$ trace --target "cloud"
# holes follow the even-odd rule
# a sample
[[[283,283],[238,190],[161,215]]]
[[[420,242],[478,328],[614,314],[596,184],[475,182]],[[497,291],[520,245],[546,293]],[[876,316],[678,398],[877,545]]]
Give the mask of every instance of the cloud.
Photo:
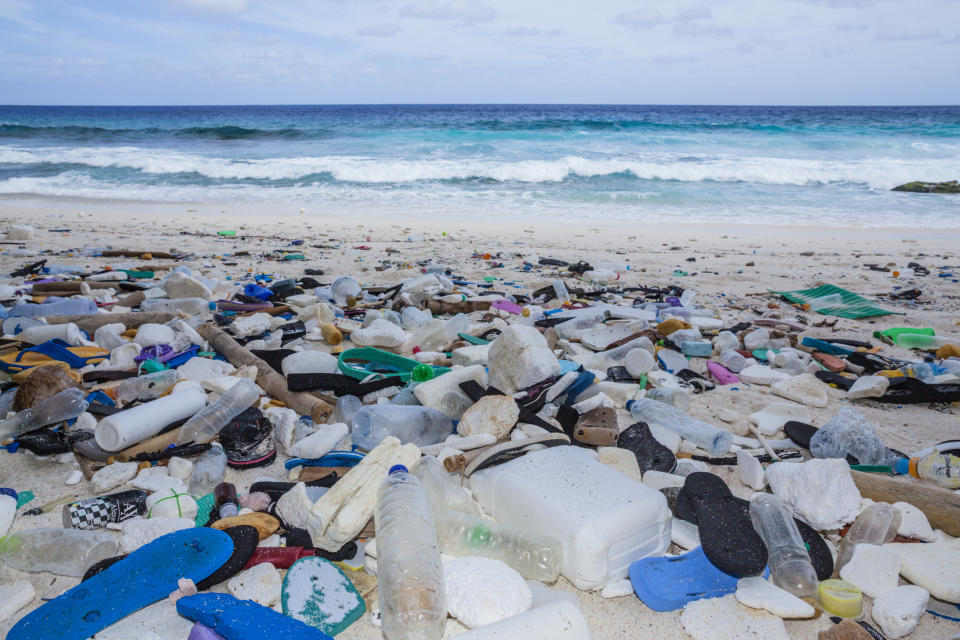
[[[818,4],[833,8],[849,8],[862,9],[883,2],[892,1],[890,0],[799,0],[811,4]]]
[[[842,32],[862,32],[870,30],[871,26],[867,24],[863,23],[845,23],[837,26],[835,30]]]
[[[635,29],[648,29],[668,23],[666,17],[657,9],[644,8],[618,14],[614,18],[614,23],[627,27]]]
[[[567,35],[567,31],[558,28],[548,29],[544,29],[532,27],[514,27],[506,30],[504,35],[518,37],[557,37]]]
[[[399,14],[401,18],[409,18],[447,20],[458,20],[469,23],[491,21],[496,15],[496,10],[483,4],[482,0],[420,0],[418,3],[401,7]]]
[[[915,41],[939,39],[944,35],[939,29],[922,27],[899,26],[901,27],[885,27],[875,37],[875,41]]]
[[[653,61],[658,64],[686,64],[696,62],[697,58],[693,56],[681,54],[666,54],[653,57]]]
[[[681,10],[671,17],[664,16],[659,10],[646,8],[618,14],[614,17],[613,23],[637,30],[648,29],[666,25],[672,25],[672,32],[676,35],[701,35],[732,36],[733,32],[730,28],[714,25],[712,13],[707,7],[700,5],[694,5]]]
[[[175,0],[175,3],[203,11],[222,12],[238,12],[247,8],[248,0]]]
[[[360,28],[355,31],[355,35],[359,36],[378,37],[391,37],[396,35],[401,32],[401,27],[399,25],[390,23],[385,23],[383,24]]]

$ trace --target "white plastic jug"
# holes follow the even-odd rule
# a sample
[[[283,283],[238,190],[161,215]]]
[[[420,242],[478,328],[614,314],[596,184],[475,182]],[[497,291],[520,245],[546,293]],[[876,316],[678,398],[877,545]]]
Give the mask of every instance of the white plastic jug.
[[[597,461],[593,453],[574,446],[560,446],[529,453],[512,461],[476,472],[471,477],[471,489],[485,510],[500,523],[559,538],[564,543],[564,557],[561,572],[578,588],[586,590],[601,589],[609,583],[626,578],[629,565],[637,559],[662,554],[670,543],[671,517],[664,495]]]

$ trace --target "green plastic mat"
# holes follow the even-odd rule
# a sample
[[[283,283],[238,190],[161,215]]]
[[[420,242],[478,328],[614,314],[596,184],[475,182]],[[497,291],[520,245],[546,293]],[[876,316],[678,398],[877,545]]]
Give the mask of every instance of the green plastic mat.
[[[769,291],[780,296],[793,303],[804,304],[814,299],[833,294],[841,294],[843,302],[842,306],[825,308],[816,311],[820,314],[855,319],[892,314],[903,315],[903,313],[890,311],[875,305],[861,296],[836,286],[828,284],[813,289],[790,291]]]

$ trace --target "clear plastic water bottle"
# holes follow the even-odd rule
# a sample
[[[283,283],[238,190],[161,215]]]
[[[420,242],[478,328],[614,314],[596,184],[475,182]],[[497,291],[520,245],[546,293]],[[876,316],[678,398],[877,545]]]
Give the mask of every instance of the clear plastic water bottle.
[[[215,401],[202,409],[182,426],[175,444],[185,444],[191,442],[205,442],[215,437],[228,422],[248,408],[259,399],[259,390],[255,383],[246,378],[241,378],[236,383]]]
[[[645,350],[649,352],[653,352],[653,343],[645,336],[641,336],[622,345],[614,348],[592,354],[589,359],[589,363],[591,367],[599,369],[604,369],[614,366],[618,366],[623,364],[628,354],[637,349]]]
[[[436,351],[446,346],[456,338],[459,333],[467,331],[470,325],[470,320],[465,314],[460,313],[447,320],[436,320],[428,324],[421,333],[414,337],[414,344],[424,351]]]
[[[197,458],[190,478],[189,489],[190,494],[197,497],[206,495],[212,492],[215,487],[223,481],[226,472],[227,460],[224,450],[219,443],[213,443],[210,449]]]
[[[924,456],[907,459],[900,459],[896,470],[900,473],[908,473],[916,478],[933,482],[949,489],[960,489],[960,457],[946,453],[935,451]]]
[[[722,353],[728,350],[735,350],[741,347],[740,341],[735,334],[729,331],[722,331],[717,334],[713,341],[714,348],[717,353]]]
[[[386,404],[366,406],[354,414],[352,422],[352,440],[357,446],[370,451],[388,436],[397,437],[403,444],[412,443],[422,447],[441,442],[453,432],[454,426],[452,420],[438,410],[422,406]]]
[[[676,387],[674,388],[655,388],[647,390],[645,398],[669,404],[684,412],[691,405],[691,400],[687,391],[682,388]]]
[[[356,302],[363,298],[363,292],[358,282],[353,278],[349,276],[344,276],[336,279],[331,286],[332,296],[336,304],[341,307],[345,306],[350,307],[355,306]]]
[[[926,381],[937,376],[945,373],[949,373],[949,370],[945,368],[932,363],[924,362],[912,363],[903,367],[900,369],[906,376],[918,379],[922,381]]]
[[[328,420],[328,424],[344,423],[351,426],[354,415],[364,407],[362,400],[356,396],[346,395],[339,398],[331,415]]]
[[[12,417],[0,422],[0,441],[45,426],[74,418],[87,409],[88,404],[86,400],[84,391],[78,388],[71,388],[60,392],[42,401],[33,407],[23,410]]]
[[[179,373],[175,370],[166,370],[127,379],[122,381],[118,389],[118,398],[123,404],[138,399],[150,399],[159,397],[174,386],[179,379]]]
[[[139,307],[141,311],[148,312],[183,313],[187,315],[195,315],[207,313],[211,308],[211,303],[203,298],[180,298],[178,299],[148,299],[141,302]]]
[[[460,475],[455,477],[448,472],[437,458],[433,456],[423,456],[417,465],[414,473],[420,481],[430,500],[435,514],[441,514],[452,510],[472,516],[479,517],[481,512],[478,506],[460,484]]]
[[[569,305],[571,302],[571,297],[564,282],[559,279],[555,279],[552,284],[553,289],[557,299],[561,306]]]
[[[426,326],[433,317],[428,313],[423,311],[416,307],[409,306],[404,308],[401,314],[402,327],[409,331],[418,331]]]
[[[20,531],[0,538],[0,556],[7,565],[18,570],[32,572],[40,572],[44,571],[64,576],[81,577],[92,564],[117,555],[118,551],[117,538],[110,532],[100,529],[89,529],[37,528]]]
[[[447,615],[442,568],[435,524],[431,506],[427,495],[417,478],[400,464],[391,468],[378,493],[375,511],[375,525],[377,534],[378,566],[377,575],[382,616],[382,630],[387,640],[439,640],[442,636]]]
[[[809,449],[813,456],[819,458],[844,458],[848,455],[854,456],[860,464],[896,467],[899,457],[891,452],[875,434],[875,427],[861,413],[851,407],[845,406],[834,417],[825,424],[812,436]]]
[[[762,494],[750,501],[749,511],[753,526],[766,545],[768,553],[768,563],[774,584],[800,598],[817,598],[819,580],[791,511],[779,497],[771,494]]]
[[[838,546],[838,555],[835,563],[834,576],[838,576],[841,569],[852,558],[856,545],[863,543],[879,546],[890,542],[896,537],[902,518],[901,512],[890,504],[882,502],[871,505],[859,514]]]
[[[449,511],[437,515],[437,530],[441,550],[445,553],[456,556],[479,556],[500,560],[520,573],[525,578],[551,584],[558,578],[563,554],[560,539],[506,526],[458,512]]]
[[[733,433],[692,417],[672,405],[646,398],[641,398],[627,403],[627,408],[635,419],[651,425],[657,425],[675,432],[683,438],[704,449],[712,455],[719,455],[729,452],[733,442]]]
[[[62,299],[58,301],[40,304],[32,303],[22,303],[7,310],[9,317],[27,317],[69,315],[89,315],[97,313],[97,305],[92,299],[84,298],[75,298],[73,299]]]
[[[817,311],[824,309],[843,306],[843,299],[841,294],[831,294],[812,299],[807,302],[811,310]]]
[[[417,406],[422,404],[416,396],[414,390],[421,383],[411,380],[403,389],[391,398],[390,403],[397,405],[412,405]]]
[[[560,339],[568,339],[574,336],[580,332],[591,328],[600,323],[610,318],[610,312],[605,309],[582,314],[554,326]]]

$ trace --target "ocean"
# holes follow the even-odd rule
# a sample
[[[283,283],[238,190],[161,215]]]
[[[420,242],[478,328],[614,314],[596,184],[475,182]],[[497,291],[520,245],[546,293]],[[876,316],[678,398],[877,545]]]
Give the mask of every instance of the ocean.
[[[585,221],[802,224],[871,226],[960,227],[960,196],[895,193],[889,189],[903,182],[960,179],[960,107],[825,107],[486,105],[364,105],[358,106],[0,107],[0,196],[34,196],[195,203],[270,203],[274,212],[289,206],[322,212],[478,216]]]

